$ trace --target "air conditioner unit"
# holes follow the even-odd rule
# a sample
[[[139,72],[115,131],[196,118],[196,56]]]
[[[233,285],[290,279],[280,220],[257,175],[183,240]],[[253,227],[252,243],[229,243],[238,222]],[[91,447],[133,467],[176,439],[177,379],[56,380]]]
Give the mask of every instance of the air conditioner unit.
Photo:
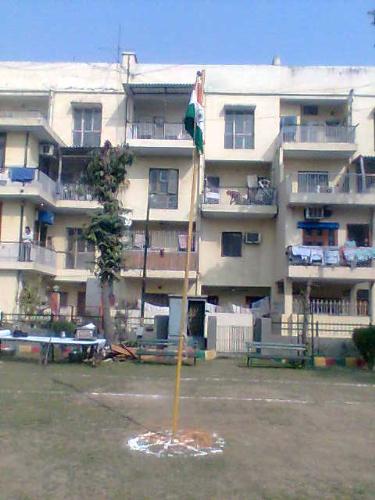
[[[261,234],[259,233],[252,233],[248,232],[250,233],[245,233],[244,238],[244,243],[247,244],[260,244],[261,242]]]
[[[53,144],[40,144],[39,149],[39,154],[43,156],[54,156],[55,150],[55,148]]]
[[[311,219],[315,220],[320,219],[325,217],[325,211],[324,207],[307,207],[305,210],[305,219],[307,219],[311,220]]]

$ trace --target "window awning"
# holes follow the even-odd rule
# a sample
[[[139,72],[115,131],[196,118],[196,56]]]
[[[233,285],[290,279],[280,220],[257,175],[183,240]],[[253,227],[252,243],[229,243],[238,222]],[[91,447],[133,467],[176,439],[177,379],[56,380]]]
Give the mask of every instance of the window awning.
[[[300,229],[325,229],[330,230],[338,229],[339,227],[339,223],[333,222],[328,222],[308,221],[301,221],[297,223],[297,228]]]

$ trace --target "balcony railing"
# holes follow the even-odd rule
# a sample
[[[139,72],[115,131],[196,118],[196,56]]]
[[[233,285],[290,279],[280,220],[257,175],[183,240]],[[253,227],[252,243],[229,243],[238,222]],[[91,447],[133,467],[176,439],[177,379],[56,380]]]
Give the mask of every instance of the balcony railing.
[[[251,188],[245,187],[230,187],[212,188],[206,187],[203,196],[203,203],[206,204],[229,206],[269,205],[275,204],[276,200],[276,189],[269,187],[262,188],[260,187]]]
[[[305,193],[329,193],[333,194],[340,193],[375,193],[375,174],[360,174],[349,172],[340,173],[316,172],[300,172],[297,174],[292,174],[289,176],[292,186],[292,192]]]
[[[349,299],[319,299],[311,298],[309,305],[309,313],[316,315],[324,315],[347,316],[353,315],[368,316],[369,310],[368,301],[364,300],[357,300],[352,306]],[[304,305],[303,300],[294,298],[293,303],[293,312],[296,314],[304,314]]]
[[[32,173],[32,179],[23,181],[21,176],[15,179],[14,172],[17,167],[8,167],[0,171],[0,186],[13,186],[17,185],[37,187],[43,193],[54,199],[77,201],[91,201],[95,198],[92,193],[92,189],[88,186],[79,182],[73,183],[57,182],[37,168],[27,168],[28,171]]]
[[[56,252],[53,250],[39,245],[35,243],[29,243],[9,241],[2,241],[0,244],[0,262],[32,262],[54,268],[56,265]]]
[[[12,111],[3,110],[1,111],[0,112],[0,120],[3,120],[8,118],[11,119],[35,119],[41,121],[46,121],[47,119],[47,115],[39,111],[26,111],[28,110]]]
[[[170,140],[189,140],[190,136],[186,133],[183,123],[166,123],[157,124],[150,122],[135,122],[130,125],[130,134],[132,139],[147,139]]]
[[[147,270],[183,271],[185,267],[185,263],[187,246],[187,233],[183,231],[149,231],[149,241],[147,255]],[[139,270],[143,268],[144,256],[144,249],[146,242],[144,231],[130,231],[124,239],[124,270],[138,269]],[[190,270],[195,270],[197,267],[197,255],[195,251],[195,236],[194,234],[190,264]]]
[[[293,143],[349,143],[351,144],[355,142],[355,126],[335,125],[328,125],[324,124],[312,125],[295,125],[283,126],[281,130],[281,138],[282,142]]]
[[[288,262],[290,265],[309,266],[327,266],[331,267],[340,266],[349,266],[353,268],[358,267],[371,267],[373,259],[375,259],[375,247],[361,247],[345,246],[341,247],[335,246],[313,246],[295,245],[287,247]]]
[[[65,252],[65,269],[69,269],[88,270],[93,271],[95,264],[95,251],[89,252],[90,251],[83,252],[76,252]]]
[[[78,201],[92,201],[94,198],[92,190],[90,186],[84,184],[78,183],[66,183],[62,181],[58,185],[56,191],[56,197],[61,200]]]

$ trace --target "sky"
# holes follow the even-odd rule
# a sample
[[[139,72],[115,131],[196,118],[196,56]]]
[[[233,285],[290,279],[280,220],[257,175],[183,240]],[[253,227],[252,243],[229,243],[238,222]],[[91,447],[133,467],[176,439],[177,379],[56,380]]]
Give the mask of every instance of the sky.
[[[0,60],[116,62],[119,45],[122,50],[136,51],[139,62],[147,63],[212,64],[270,64],[274,55],[279,55],[284,65],[375,65],[375,26],[371,24],[372,19],[366,12],[375,9],[375,0],[0,0]]]

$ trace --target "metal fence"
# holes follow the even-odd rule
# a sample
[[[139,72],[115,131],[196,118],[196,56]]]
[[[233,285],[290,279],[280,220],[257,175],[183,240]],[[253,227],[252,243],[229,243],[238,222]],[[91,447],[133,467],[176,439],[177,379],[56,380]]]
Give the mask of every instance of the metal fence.
[[[133,139],[150,139],[173,140],[189,140],[190,137],[185,130],[183,123],[160,122],[162,123],[144,122],[137,122],[130,125],[130,134]]]
[[[310,125],[297,125],[283,126],[281,132],[281,137],[283,142],[310,143],[355,143],[355,126],[337,125],[327,125],[323,123],[322,124]]]
[[[204,192],[203,199],[203,204],[214,204],[226,206],[235,205],[247,206],[250,205],[271,205],[275,203],[275,198],[276,190],[271,187],[262,188],[258,187],[253,188],[243,187],[231,187],[209,188],[207,187]]]

